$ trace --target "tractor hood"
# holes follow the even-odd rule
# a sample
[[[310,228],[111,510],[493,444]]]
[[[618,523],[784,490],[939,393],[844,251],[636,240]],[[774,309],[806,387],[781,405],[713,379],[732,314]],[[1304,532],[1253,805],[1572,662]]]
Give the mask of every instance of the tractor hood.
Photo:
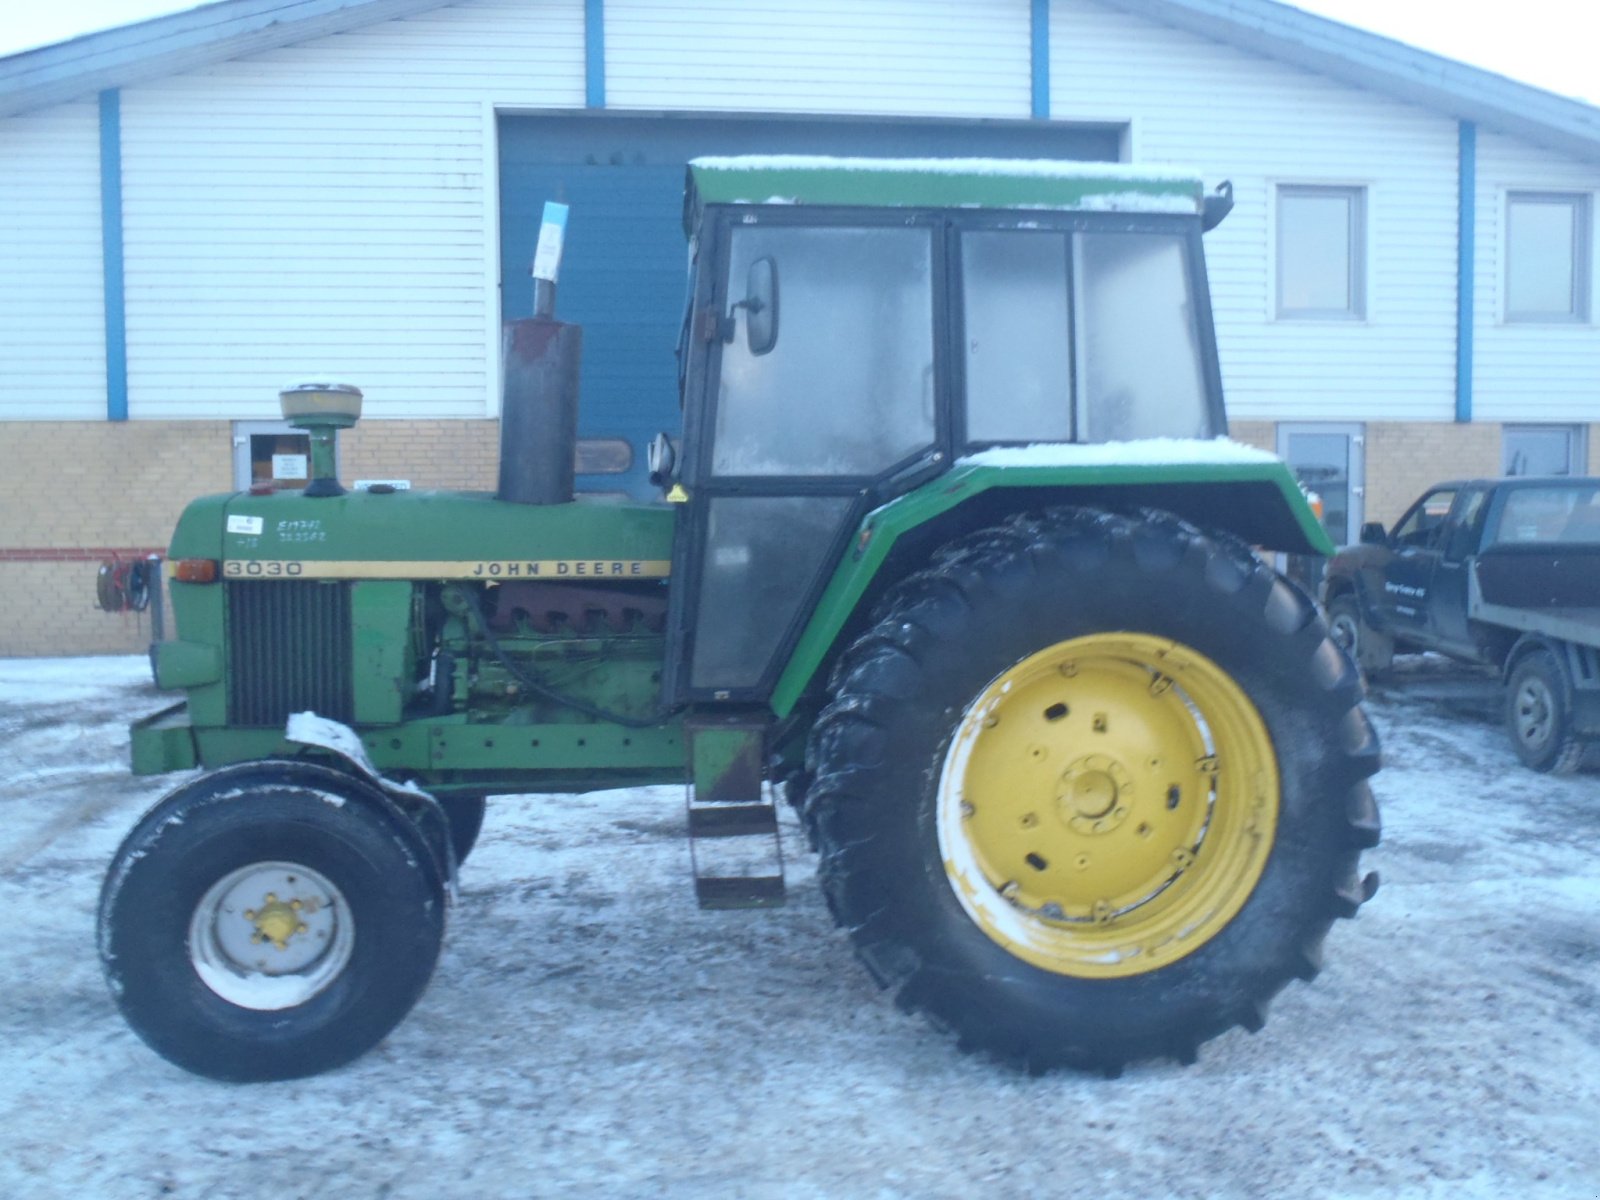
[[[487,494],[416,490],[364,491],[310,500],[295,492],[208,497],[189,506],[174,536],[170,558],[217,558],[223,579],[540,579],[584,581],[660,578],[669,574],[674,513],[665,507],[588,498],[564,504],[531,506],[500,501]]]

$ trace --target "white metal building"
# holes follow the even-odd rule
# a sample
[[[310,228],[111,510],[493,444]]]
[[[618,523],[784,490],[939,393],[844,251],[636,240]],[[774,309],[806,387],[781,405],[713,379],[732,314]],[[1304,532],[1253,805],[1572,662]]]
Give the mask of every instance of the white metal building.
[[[1421,486],[1450,475],[1588,468],[1600,401],[1596,195],[1600,190],[1600,110],[1263,0],[506,0],[227,0],[0,60],[0,601],[14,617],[0,632],[0,654],[135,648],[142,632],[91,608],[94,562],[161,546],[184,499],[288,469],[275,392],[292,378],[334,375],[366,389],[368,418],[344,446],[346,477],[406,478],[418,485],[492,485],[500,320],[528,312],[527,264],[543,199],[574,205],[560,311],[586,327],[583,485],[612,490],[639,486],[643,439],[677,423],[671,354],[682,304],[683,246],[677,211],[686,157],[743,151],[1105,158],[1186,164],[1236,187],[1235,214],[1206,240],[1234,436],[1280,449],[1325,493],[1335,536],[1352,539],[1361,519],[1391,519]]]

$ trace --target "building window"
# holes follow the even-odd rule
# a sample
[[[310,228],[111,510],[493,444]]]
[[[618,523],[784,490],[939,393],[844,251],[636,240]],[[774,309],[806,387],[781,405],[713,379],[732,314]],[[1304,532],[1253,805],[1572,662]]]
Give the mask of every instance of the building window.
[[[233,437],[235,486],[241,490],[257,487],[269,487],[275,490],[301,489],[307,485],[309,472],[310,439],[308,433],[294,428],[284,421],[239,421],[234,423]]]
[[[1585,474],[1586,449],[1583,426],[1506,426],[1503,431],[1502,448],[1502,473],[1509,476],[1551,475],[1556,476]]]
[[[1281,318],[1306,319],[1360,319],[1365,317],[1366,199],[1365,188],[1282,185],[1277,190],[1277,315]]]
[[[1587,321],[1589,314],[1590,203],[1586,194],[1514,192],[1507,195],[1507,265],[1505,318],[1509,322]]]

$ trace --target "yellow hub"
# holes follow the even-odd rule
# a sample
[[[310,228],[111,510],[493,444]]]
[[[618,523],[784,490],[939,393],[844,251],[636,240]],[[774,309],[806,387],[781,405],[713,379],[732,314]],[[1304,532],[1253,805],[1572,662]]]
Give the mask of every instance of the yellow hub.
[[[1253,703],[1222,668],[1197,652],[1172,641],[1130,632],[1072,638],[1030,656],[991,682],[965,712],[946,759],[937,798],[940,848],[949,879],[966,911],[990,938],[1032,964],[1062,974],[1092,978],[1126,977],[1157,969],[1191,952],[1219,933],[1239,911],[1259,880],[1274,841],[1280,784],[1271,738]]]
[[[297,934],[305,933],[309,927],[299,918],[303,902],[297,898],[285,902],[278,899],[274,893],[268,892],[265,897],[263,907],[258,910],[245,910],[244,917],[254,925],[255,931],[251,936],[251,941],[257,943],[268,942],[280,950],[287,949],[289,939]]]

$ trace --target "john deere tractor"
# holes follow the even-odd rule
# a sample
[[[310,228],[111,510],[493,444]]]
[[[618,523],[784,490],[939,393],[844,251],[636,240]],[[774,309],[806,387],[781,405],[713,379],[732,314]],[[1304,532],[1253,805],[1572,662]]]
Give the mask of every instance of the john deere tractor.
[[[650,447],[657,501],[572,495],[579,331],[552,316],[553,270],[544,270],[538,314],[507,326],[500,487],[495,495],[339,485],[332,441],[360,412],[356,388],[320,383],[284,392],[285,414],[312,432],[313,479],[303,491],[214,496],[191,503],[174,531],[167,567],[177,637],[153,648],[158,682],[186,699],[132,728],[133,770],[194,773],[138,823],[111,865],[100,908],[100,949],[112,993],[139,1036],[178,1065],[221,1079],[303,1076],[351,1060],[378,1042],[411,1009],[435,968],[456,872],[476,838],[487,797],[683,782],[702,904],[762,907],[783,899],[782,871],[727,847],[773,847],[778,793],[799,810],[829,909],[876,980],[969,1046],[1035,1070],[1064,1065],[1113,1073],[1137,1058],[1193,1058],[1200,1043],[1238,1025],[1254,1030],[1286,981],[1314,976],[1332,920],[1354,915],[1376,886],[1357,866],[1380,829],[1367,779],[1379,764],[1356,673],[1303,592],[1276,575],[1264,552],[1324,553],[1332,548],[1283,463],[1228,441],[1201,242],[1232,196],[1170,172],[1060,162],[699,159],[689,167],[685,222],[693,259],[679,351],[683,426]]]

